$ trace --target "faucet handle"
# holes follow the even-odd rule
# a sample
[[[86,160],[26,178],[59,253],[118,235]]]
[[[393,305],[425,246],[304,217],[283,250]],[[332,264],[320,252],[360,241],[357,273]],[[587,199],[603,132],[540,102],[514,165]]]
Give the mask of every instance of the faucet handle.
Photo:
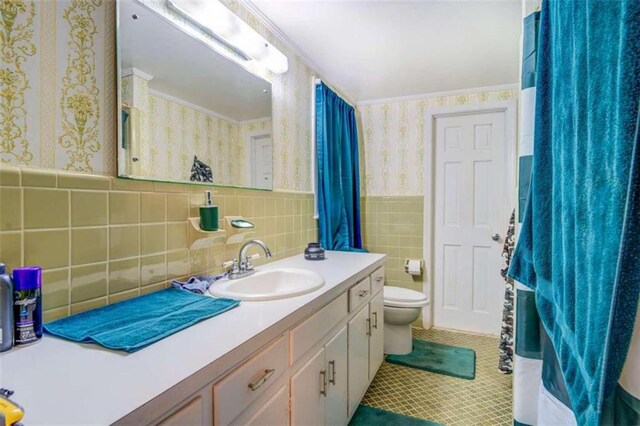
[[[231,272],[232,274],[239,273],[240,271],[239,263],[238,259],[233,259],[233,264]]]

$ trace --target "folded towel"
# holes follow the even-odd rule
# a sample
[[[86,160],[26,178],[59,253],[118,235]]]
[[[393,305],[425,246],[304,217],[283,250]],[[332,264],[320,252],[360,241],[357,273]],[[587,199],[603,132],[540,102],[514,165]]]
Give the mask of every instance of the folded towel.
[[[204,276],[194,276],[183,282],[176,280],[172,280],[172,286],[175,288],[189,291],[198,294],[205,294],[209,287],[215,282],[219,280],[227,277],[227,273],[221,273],[223,274]]]
[[[192,325],[227,311],[239,305],[239,301],[230,299],[200,296],[184,290],[170,288],[160,291],[91,310],[45,324],[44,328],[47,333],[69,340],[82,343],[95,343],[110,349],[134,352]]]

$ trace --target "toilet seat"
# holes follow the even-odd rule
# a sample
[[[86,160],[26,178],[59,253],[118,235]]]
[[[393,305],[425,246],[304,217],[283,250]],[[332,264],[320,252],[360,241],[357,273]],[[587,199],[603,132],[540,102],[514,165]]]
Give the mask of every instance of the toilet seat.
[[[422,293],[409,289],[391,286],[384,286],[384,306],[404,308],[414,308],[426,306],[429,302],[428,297]]]

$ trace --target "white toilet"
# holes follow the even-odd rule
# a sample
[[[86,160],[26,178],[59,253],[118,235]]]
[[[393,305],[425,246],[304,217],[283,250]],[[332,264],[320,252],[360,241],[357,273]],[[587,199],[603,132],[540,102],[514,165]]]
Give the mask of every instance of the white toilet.
[[[402,355],[412,352],[412,335],[411,326],[412,322],[419,318],[421,312],[423,307],[428,305],[429,301],[428,297],[422,293],[409,289],[391,286],[384,286],[384,352],[387,354]]]

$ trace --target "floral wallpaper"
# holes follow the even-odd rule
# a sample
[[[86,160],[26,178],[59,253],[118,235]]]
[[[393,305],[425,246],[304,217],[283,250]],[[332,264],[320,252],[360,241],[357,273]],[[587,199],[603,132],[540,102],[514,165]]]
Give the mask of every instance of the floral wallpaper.
[[[0,162],[68,170],[109,174],[115,170],[113,154],[107,152],[114,147],[103,140],[114,132],[105,128],[113,125],[113,121],[104,119],[113,117],[113,108],[115,73],[113,63],[115,41],[113,37],[115,21],[115,2],[111,0],[73,0],[55,1],[33,0],[0,0],[1,29],[0,46],[2,56],[0,102]]]
[[[0,0],[0,14],[2,19],[0,29],[0,36],[2,63],[0,70],[0,81],[2,85],[0,92],[0,124],[1,128],[0,151],[0,160],[6,162],[14,162],[22,164],[28,164],[34,159],[33,148],[29,146],[27,112],[28,102],[26,98],[26,93],[33,77],[27,70],[27,66],[31,64],[37,51],[35,41],[34,27],[35,23],[36,7],[33,1],[9,0]]]
[[[168,180],[189,181],[190,173],[194,155],[211,167],[215,184],[241,186],[249,186],[250,173],[248,172],[249,152],[247,141],[250,132],[258,131],[271,132],[271,120],[267,119],[240,123],[223,119],[159,96],[151,95],[148,98],[148,137],[144,137],[140,154],[141,162],[144,158],[150,164],[140,169],[147,172],[146,177]]]
[[[116,174],[116,128],[115,0],[0,0],[0,52],[2,59],[0,70],[0,162],[109,175]],[[286,46],[279,42],[260,21],[234,0],[224,0],[227,6],[289,57],[289,72],[277,76],[254,64],[254,71],[273,83],[273,136],[274,156],[273,189],[311,192],[311,77],[316,73]],[[186,153],[176,157],[182,161]],[[206,131],[198,136],[206,138]]]
[[[445,106],[474,104],[508,100],[517,96],[517,90],[484,91],[459,95],[432,97],[421,99],[358,106],[361,123],[361,135],[364,147],[363,151],[365,168],[362,186],[364,193],[368,196],[406,196],[423,195],[424,166],[425,119],[428,109],[437,106]]]

